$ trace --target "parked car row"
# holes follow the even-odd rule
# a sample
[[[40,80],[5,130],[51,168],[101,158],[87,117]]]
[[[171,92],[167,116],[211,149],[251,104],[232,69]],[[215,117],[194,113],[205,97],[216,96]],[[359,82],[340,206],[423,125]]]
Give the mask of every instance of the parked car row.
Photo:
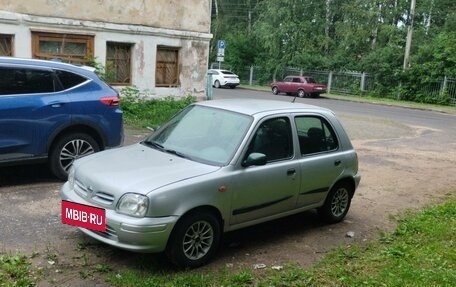
[[[309,97],[316,98],[327,91],[327,86],[316,82],[312,77],[306,76],[287,76],[281,81],[275,81],[270,84],[272,93],[275,95],[282,93],[289,95],[294,95],[302,98],[305,97]],[[221,69],[211,69],[207,71],[212,76],[212,86],[216,88],[227,87],[233,89],[240,84],[239,76],[230,71]]]
[[[47,161],[52,171],[59,179],[68,179],[59,192],[62,202],[62,222],[76,226],[87,235],[107,244],[126,250],[140,252],[165,252],[171,261],[181,267],[197,267],[207,263],[214,257],[221,242],[223,233],[315,208],[325,221],[333,223],[343,220],[350,208],[351,200],[360,181],[357,155],[340,122],[330,110],[294,102],[242,99],[203,101],[188,106],[140,143],[123,147],[123,125],[118,93],[103,81],[90,69],[60,62],[0,57],[0,165]],[[295,93],[299,96],[321,94],[327,87],[312,82],[311,77],[286,77],[285,84],[275,83],[271,85],[274,93]],[[229,71],[213,70],[215,87],[227,86],[234,89],[239,83],[239,78]]]

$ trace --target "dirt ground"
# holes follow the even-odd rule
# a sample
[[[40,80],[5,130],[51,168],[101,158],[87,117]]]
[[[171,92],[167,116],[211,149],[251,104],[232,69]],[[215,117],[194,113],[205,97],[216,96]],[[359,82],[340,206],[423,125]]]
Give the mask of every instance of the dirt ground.
[[[380,232],[391,231],[395,226],[395,218],[406,209],[416,209],[431,203],[440,202],[456,191],[456,133],[423,126],[411,126],[385,119],[339,115],[347,130],[358,153],[362,178],[359,188],[353,199],[351,209],[343,222],[332,225],[324,225],[318,219],[315,212],[308,212],[230,233],[226,235],[221,249],[216,259],[209,265],[199,269],[203,272],[224,268],[235,270],[242,268],[254,269],[256,264],[263,264],[268,268],[294,263],[305,266],[313,263],[335,246],[354,244],[378,238]],[[59,225],[60,203],[56,194],[62,183],[56,182],[49,182],[46,187],[55,197],[38,199],[28,210],[33,214],[45,208],[53,219],[47,225],[60,227],[58,232],[45,227],[37,241],[33,246],[10,243],[3,246],[8,250],[18,250],[33,258],[33,269],[38,280],[38,286],[108,286],[103,280],[106,270],[115,270],[151,268],[159,271],[176,272],[161,255],[138,254],[121,251],[95,242],[86,237],[72,227]],[[142,137],[141,131],[128,131],[128,141],[133,142]],[[11,193],[9,203],[14,204],[14,196],[20,197],[19,193]],[[33,189],[34,184],[23,186],[23,189]],[[346,235],[351,232],[352,238]],[[2,197],[9,196],[5,192]]]

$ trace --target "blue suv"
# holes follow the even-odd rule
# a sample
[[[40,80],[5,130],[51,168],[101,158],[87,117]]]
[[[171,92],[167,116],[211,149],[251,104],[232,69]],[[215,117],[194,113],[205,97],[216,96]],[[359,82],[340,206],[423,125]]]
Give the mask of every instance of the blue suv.
[[[123,143],[123,121],[122,112],[119,106],[120,100],[118,93],[103,81],[90,69],[60,62],[6,57],[0,57],[0,166],[47,161],[53,174],[59,178],[65,180],[70,167],[75,159],[104,149],[118,146]]]

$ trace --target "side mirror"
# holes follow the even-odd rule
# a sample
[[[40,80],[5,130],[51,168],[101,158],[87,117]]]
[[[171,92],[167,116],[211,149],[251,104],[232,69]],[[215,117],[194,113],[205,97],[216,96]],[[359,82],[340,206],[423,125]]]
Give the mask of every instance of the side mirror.
[[[252,153],[243,161],[242,166],[245,167],[254,166],[258,166],[265,165],[267,162],[267,157],[265,154],[259,153]]]

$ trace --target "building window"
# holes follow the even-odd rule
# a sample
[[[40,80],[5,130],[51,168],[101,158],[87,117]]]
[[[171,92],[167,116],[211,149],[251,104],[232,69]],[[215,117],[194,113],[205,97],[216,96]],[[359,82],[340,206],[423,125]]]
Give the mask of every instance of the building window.
[[[44,59],[48,60],[57,58],[63,61],[63,62],[79,64],[89,64],[92,59],[93,61],[93,48],[94,36],[53,33],[34,32],[32,34],[32,48],[33,58]]]
[[[178,48],[164,47],[160,46],[157,48],[156,71],[156,79],[155,79],[157,87],[177,87],[179,84],[179,73],[178,52],[179,52]]]
[[[13,56],[13,36],[11,35],[0,34],[0,56]]]
[[[123,85],[131,83],[131,45],[123,43],[108,42],[107,44],[106,59],[105,78],[107,82],[116,85]]]

